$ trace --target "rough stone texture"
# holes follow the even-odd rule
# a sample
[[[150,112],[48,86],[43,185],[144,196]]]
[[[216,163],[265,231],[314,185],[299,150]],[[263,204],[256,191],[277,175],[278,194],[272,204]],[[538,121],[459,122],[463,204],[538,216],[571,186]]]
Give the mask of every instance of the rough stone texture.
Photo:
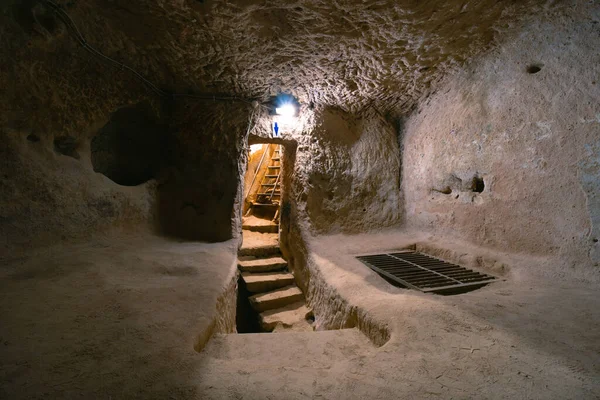
[[[239,256],[249,256],[264,257],[272,255],[279,255],[279,244],[278,235],[275,233],[264,233],[249,231],[245,230],[243,236],[243,242],[239,252]]]
[[[221,103],[179,100],[174,102],[160,98],[148,90],[128,72],[98,61],[82,49],[68,35],[64,25],[38,1],[8,1],[0,5],[0,58],[8,61],[0,66],[0,84],[5,89],[0,97],[3,111],[0,116],[0,205],[0,246],[7,247],[38,245],[85,235],[100,229],[119,226],[147,229],[157,225],[160,232],[190,239],[225,240],[241,232],[241,211],[231,212],[242,198],[240,176],[245,167],[245,158],[240,156],[244,143],[248,119],[247,109]],[[98,44],[104,52],[131,64],[142,74],[159,82],[164,81],[165,71],[159,60],[141,57],[133,43],[122,30],[137,24],[137,17],[125,24],[110,6],[107,14],[99,14],[93,3],[77,2],[66,7],[90,43]],[[157,176],[160,185],[158,198],[153,180],[139,187],[125,188],[94,172],[94,168],[122,184],[136,184]],[[143,108],[137,124],[130,114],[123,117],[126,121],[114,121],[132,107]],[[114,20],[104,20],[112,11]],[[123,143],[135,138],[136,143]],[[142,33],[135,40],[146,38]],[[144,132],[133,133],[135,128]]]
[[[159,99],[124,69],[99,62],[70,39],[62,22],[36,0],[7,0],[0,5],[0,60],[0,106],[0,191],[1,289],[0,398],[145,398],[308,397],[349,398],[598,397],[598,286],[571,283],[573,261],[583,266],[598,258],[599,198],[597,3],[580,0],[540,1],[295,1],[95,0],[59,1],[74,18],[89,43],[165,88],[182,93],[212,91],[264,99],[280,91],[291,91],[303,102],[298,125],[282,127],[282,138],[271,138],[273,120],[261,106],[186,99]],[[104,236],[103,227],[118,226],[147,230],[156,216],[162,232],[187,239],[224,240],[240,233],[247,132],[284,146],[284,192],[281,214],[281,249],[314,311],[319,329],[357,327],[380,348],[374,350],[358,332],[333,332],[289,336],[219,339],[205,357],[196,354],[216,332],[233,332],[236,281],[234,260],[238,241],[209,245],[173,243],[153,236]],[[157,121],[168,123],[168,138],[157,181],[126,188],[93,171],[89,145],[115,112],[147,101]],[[416,244],[418,248],[503,273],[509,280],[460,297],[427,296],[394,288],[353,258],[352,251],[372,251]],[[544,12],[511,40],[439,85],[434,82],[521,25],[520,17],[540,10]],[[404,125],[405,167],[401,178],[395,116],[408,111],[430,91],[439,88]],[[290,287],[258,298],[261,309],[280,307],[305,297],[297,287]],[[475,245],[547,255],[523,259],[490,257]],[[404,220],[418,230],[407,235],[372,233]],[[35,248],[64,237],[68,241],[85,233],[89,240],[42,249]],[[369,235],[310,238],[310,234],[365,232]],[[551,269],[562,285],[530,275]],[[471,245],[438,245],[451,235],[470,241]],[[587,268],[586,280],[598,283],[597,269]],[[424,240],[421,232],[430,229],[438,236]],[[406,216],[402,211],[403,196],[407,197]]]
[[[600,218],[599,188],[600,110],[598,103],[600,96],[600,38],[597,33],[600,14],[598,5],[575,2],[578,6],[560,8],[532,21],[523,32],[461,72],[447,79],[436,95],[420,105],[419,111],[409,118],[404,129],[404,150],[403,191],[406,197],[406,218],[410,226],[463,238],[478,244],[504,250],[572,257],[575,263],[598,262]],[[484,179],[485,187],[482,193],[473,191],[472,180],[476,175]],[[542,69],[533,74],[527,71],[532,64]]]
[[[155,184],[151,182],[140,187],[128,188],[121,187],[93,171],[90,159],[90,142],[99,129],[108,122],[111,113],[119,108],[147,100],[160,118],[164,115],[155,97],[147,97],[146,91],[138,84],[88,58],[66,34],[63,24],[57,23],[32,1],[7,1],[0,4],[0,60],[0,85],[3,89],[0,99],[0,246],[3,251],[19,247],[29,248],[63,239],[70,239],[114,225],[130,228],[137,226],[147,230],[152,222]],[[110,48],[115,42],[106,41]]]
[[[243,217],[242,223],[242,228],[245,230],[264,233],[277,233],[279,228],[279,224],[271,220],[273,219],[267,219],[259,218],[251,215],[247,217]]]
[[[282,198],[282,226],[296,221],[314,233],[341,232],[360,232],[398,224],[401,217],[400,174],[400,160],[396,133],[389,122],[374,110],[356,116],[330,108],[306,110],[295,124],[289,126],[282,125],[281,138],[275,141],[283,145]],[[251,132],[257,137],[268,138],[272,136],[271,128],[272,118],[262,115]]]
[[[320,236],[307,242],[312,267],[319,272],[318,282],[322,308],[330,321],[341,321],[355,313],[355,322],[373,341],[385,332],[387,336],[380,347],[369,346],[361,335],[362,343],[347,340],[355,329],[299,334],[253,335],[247,338],[242,335],[219,336],[209,344],[202,355],[207,367],[200,380],[205,398],[216,399],[246,395],[259,398],[280,397],[295,399],[309,398],[380,399],[482,398],[489,399],[529,398],[536,399],[571,398],[595,398],[600,394],[599,333],[596,327],[600,312],[597,286],[565,279],[559,285],[555,280],[532,275],[530,271],[542,269],[555,260],[505,254],[458,242],[446,242],[438,237],[428,237],[416,232],[389,232],[375,234]],[[353,257],[357,254],[414,246],[416,241],[421,242],[420,248],[443,249],[512,265],[510,280],[498,282],[476,291],[456,296],[438,296],[394,287]],[[327,338],[333,338],[322,348]]]
[[[70,239],[111,226],[117,225],[127,228],[140,227],[147,230],[151,227],[154,204],[155,183],[151,182],[137,187],[122,187],[100,174],[94,173],[91,165],[88,139],[83,139],[78,151],[79,159],[56,153],[50,136],[41,133],[37,142],[27,140],[27,131],[0,127],[0,248],[7,252],[12,248],[28,248],[63,239]]]
[[[245,150],[246,146],[247,115],[245,107],[239,108],[235,105],[220,103],[208,105],[192,101],[181,101],[177,105],[173,115],[172,128],[171,161],[173,166],[160,177],[158,218],[162,232],[171,235],[188,239],[216,241],[226,240],[241,233],[241,205],[243,190],[242,172],[246,169],[247,154]]]
[[[279,257],[273,257],[271,258],[266,258],[247,260],[240,260],[238,263],[238,268],[243,272],[268,272],[282,270],[286,268],[287,262],[283,258]]]
[[[303,101],[336,106],[354,112],[374,104],[381,110],[407,111],[429,88],[432,83],[450,69],[488,48],[502,33],[512,30],[520,17],[536,10],[543,0],[500,2],[494,0],[466,1],[403,1],[383,0],[375,2],[308,0],[285,2],[271,0],[199,1],[181,1],[117,0],[113,1],[87,0],[75,2],[62,1],[90,43],[111,56],[132,65],[160,85],[178,89],[187,88],[265,98],[282,90],[292,90]]]
[[[264,292],[276,289],[293,284],[294,282],[294,276],[288,272],[249,272],[247,273],[242,273],[242,277],[249,292],[253,293]]]
[[[311,310],[307,308],[303,301],[277,309],[265,311],[260,314],[260,323],[263,330],[269,333],[279,326],[280,330],[288,329],[296,327],[296,330],[311,331],[313,330],[306,317],[311,314]]]
[[[270,292],[257,294],[250,297],[250,302],[253,308],[260,312],[283,307],[287,305],[301,301],[304,297],[302,291],[295,286],[290,286],[279,289]]]
[[[305,213],[310,221],[311,227],[315,232],[357,232],[392,225],[398,222],[400,215],[399,177],[400,169],[399,153],[395,133],[384,119],[374,113],[361,118],[354,118],[339,112],[325,110],[312,135],[300,138],[297,150],[292,192],[300,216]]]
[[[211,342],[202,356],[206,371],[198,378],[199,389],[203,399],[217,400],[235,398],[261,399],[266,398],[280,399],[325,398],[338,399],[356,398],[368,398],[373,393],[355,392],[357,365],[362,364],[373,348],[359,331],[354,330],[319,332],[288,332],[273,334],[221,335]],[[341,374],[352,374],[351,381],[341,383],[332,378]],[[235,364],[235,372],[230,369]],[[285,380],[275,379],[285,376]],[[383,384],[382,380],[374,380]]]
[[[175,396],[184,399],[202,398],[191,375],[204,370],[198,354],[214,333],[235,333],[236,258],[237,240],[214,244],[198,243],[179,243],[150,235],[129,233],[125,235],[97,235],[90,240],[67,244],[57,243],[42,249],[31,249],[26,256],[2,261],[0,272],[0,319],[2,323],[0,353],[0,399],[62,399],[66,398],[163,399]]]

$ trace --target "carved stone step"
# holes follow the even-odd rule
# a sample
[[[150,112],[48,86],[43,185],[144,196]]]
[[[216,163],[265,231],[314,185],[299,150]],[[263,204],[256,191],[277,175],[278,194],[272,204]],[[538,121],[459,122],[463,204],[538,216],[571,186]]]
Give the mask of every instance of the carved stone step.
[[[238,261],[238,268],[243,272],[251,272],[255,273],[262,272],[270,272],[284,270],[287,266],[287,261],[280,257],[272,257],[270,258],[264,258],[249,260],[243,260]]]
[[[261,312],[273,309],[280,308],[293,303],[298,302],[303,300],[303,294],[299,288],[295,285],[291,285],[286,287],[269,292],[254,295],[249,298],[252,306],[256,311]]]
[[[242,277],[246,285],[247,291],[254,293],[261,293],[288,286],[294,283],[294,278],[292,274],[288,272],[269,272],[257,273],[243,272]]]

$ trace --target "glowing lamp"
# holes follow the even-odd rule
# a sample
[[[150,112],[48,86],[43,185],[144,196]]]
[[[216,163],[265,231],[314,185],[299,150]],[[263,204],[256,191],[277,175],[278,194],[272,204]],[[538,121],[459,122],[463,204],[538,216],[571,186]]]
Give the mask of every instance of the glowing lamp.
[[[275,111],[277,115],[284,117],[293,117],[296,115],[297,111],[296,106],[290,103],[288,103],[280,106],[281,107],[276,107]]]

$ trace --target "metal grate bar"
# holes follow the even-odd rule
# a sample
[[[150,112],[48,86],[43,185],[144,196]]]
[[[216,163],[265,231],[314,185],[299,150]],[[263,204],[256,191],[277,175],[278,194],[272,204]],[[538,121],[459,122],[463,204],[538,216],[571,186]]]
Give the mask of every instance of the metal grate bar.
[[[429,271],[442,277],[446,277],[443,275],[436,271],[422,266],[418,264],[405,259],[399,257],[395,255],[391,255],[391,256],[409,263],[415,266],[424,270],[425,271]],[[461,282],[452,278],[448,278],[458,283],[460,283]]]
[[[410,251],[361,256],[356,258],[384,277],[405,287],[427,292],[448,292],[456,290],[467,290],[480,287],[496,280],[496,277],[443,261],[424,254]]]

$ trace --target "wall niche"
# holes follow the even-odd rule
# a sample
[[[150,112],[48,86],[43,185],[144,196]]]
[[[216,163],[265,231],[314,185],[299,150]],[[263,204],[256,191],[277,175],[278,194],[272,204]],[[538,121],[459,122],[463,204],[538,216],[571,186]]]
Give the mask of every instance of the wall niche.
[[[108,123],[100,129],[91,142],[91,159],[94,171],[103,174],[119,185],[132,186],[143,184],[156,176],[164,156],[167,132],[166,126],[160,122],[149,102],[142,102],[130,107],[126,107],[119,109],[112,114]]]

